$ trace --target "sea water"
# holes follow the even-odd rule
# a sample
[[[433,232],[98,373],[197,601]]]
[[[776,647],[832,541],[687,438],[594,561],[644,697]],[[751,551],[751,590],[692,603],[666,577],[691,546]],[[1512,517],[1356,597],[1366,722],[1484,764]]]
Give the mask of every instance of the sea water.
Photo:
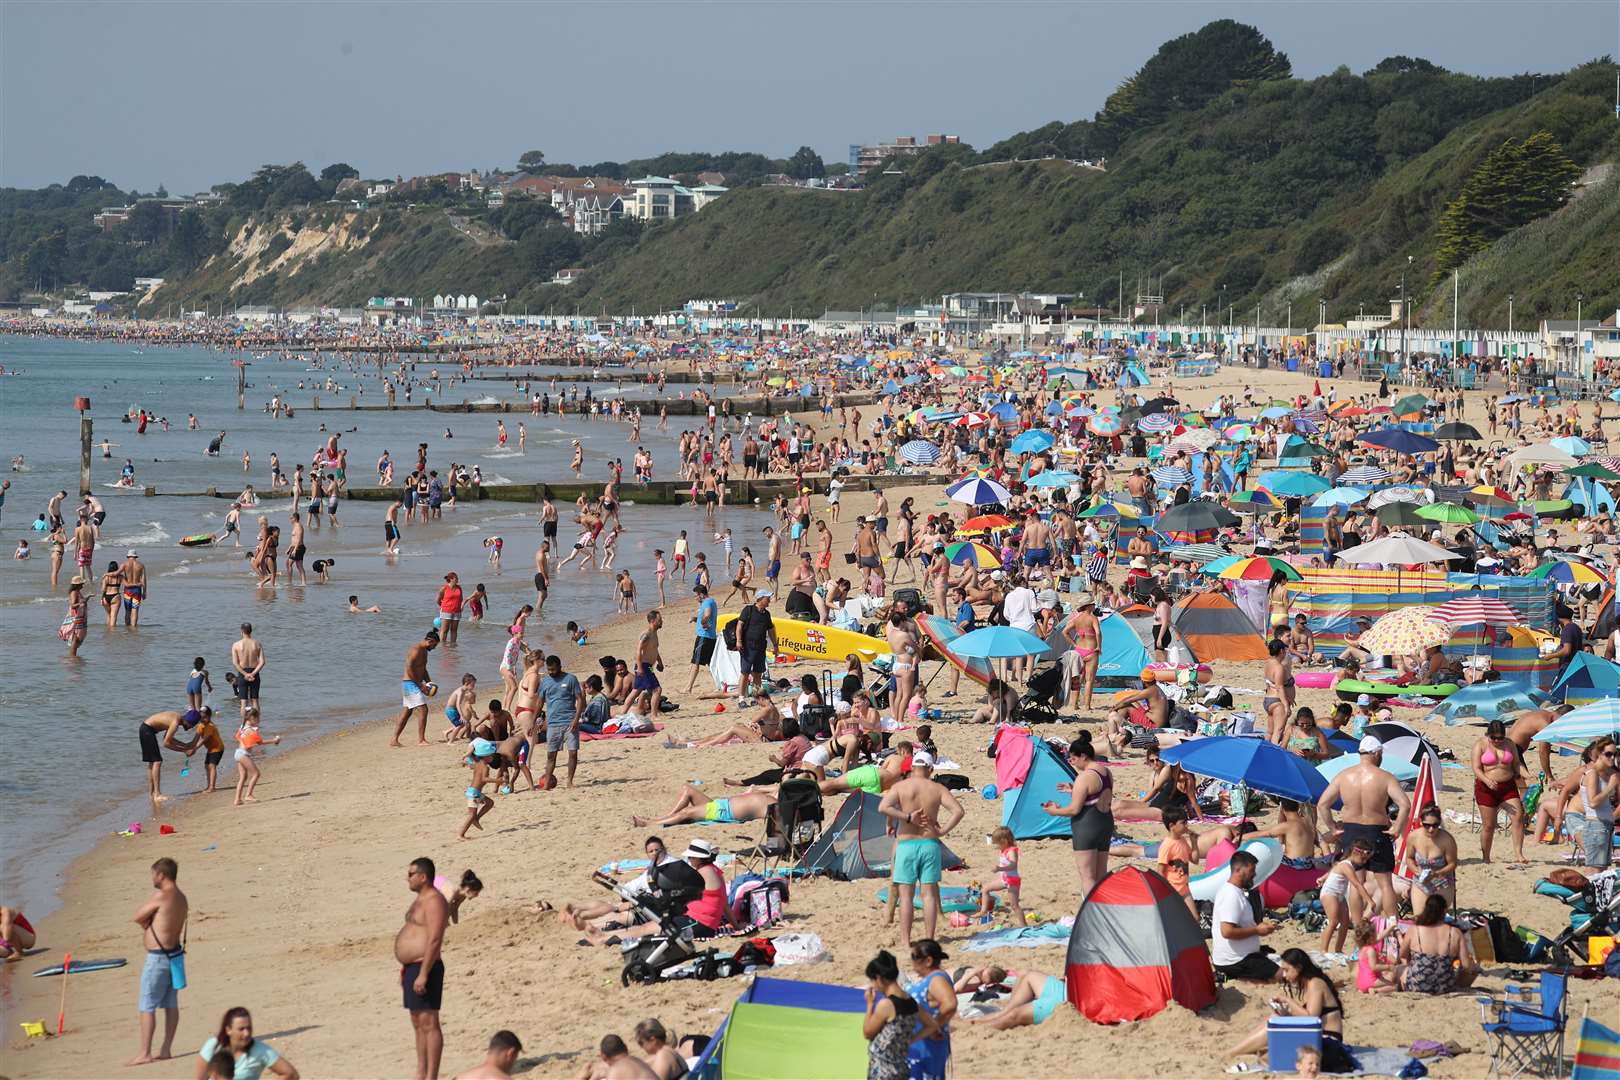
[[[278,449],[286,473],[337,430],[350,451],[350,483],[375,484],[374,459],[385,447],[394,455],[398,479],[414,465],[416,443],[429,443],[429,466],[480,463],[486,482],[565,480],[571,439],[582,440],[588,480],[606,480],[608,458],[633,455],[626,424],[574,417],[507,415],[508,448],[496,449],[492,414],[297,411],[293,420],[271,418],[259,408],[276,392],[299,406],[328,375],[302,359],[257,359],[249,369],[248,410],[238,412],[232,354],[204,349],[0,337],[0,392],[0,479],[12,480],[0,518],[0,818],[6,840],[0,855],[0,897],[38,911],[50,907],[64,866],[97,838],[137,820],[155,821],[145,800],[136,726],[153,712],[186,708],[185,685],[194,657],[206,659],[227,749],[238,715],[224,677],[240,622],[251,622],[268,658],[263,677],[264,730],[297,742],[355,721],[397,716],[404,652],[431,625],[444,572],[456,570],[468,595],[482,581],[492,600],[484,625],[463,624],[460,644],[435,651],[430,668],[440,683],[453,686],[465,670],[480,675],[480,694],[500,691],[496,669],[512,614],[534,598],[532,557],[541,537],[534,505],[491,501],[462,504],[433,523],[404,526],[399,558],[382,557],[384,502],[342,501],[337,528],[306,529],[306,564],[333,558],[332,583],[259,590],[245,564],[261,513],[282,528],[281,555],[288,551],[290,494],[270,492],[267,456]],[[57,636],[75,560],[69,551],[56,593],[49,591],[49,544],[29,526],[54,492],[66,489],[70,525],[78,490],[78,394],[92,398],[96,437],[119,443],[110,462],[94,454],[92,486],[108,513],[88,576],[89,633],[75,661]],[[742,545],[771,520],[753,509],[728,509],[710,526],[695,508],[634,506],[635,486],[627,483],[616,567],[634,572],[643,608],[658,602],[651,549],[670,550],[680,528],[723,574],[715,529],[730,526]],[[611,573],[558,571],[542,616],[529,624],[536,647],[559,641],[568,618],[588,626],[615,611]],[[168,491],[240,490],[242,447],[252,452],[251,480],[265,501],[242,514],[243,546],[178,547],[182,535],[221,531],[229,502],[219,498],[146,496],[114,488],[124,457],[135,460],[138,481]],[[102,573],[131,548],[146,562],[151,590],[137,629],[107,629],[97,587]],[[667,435],[644,422],[640,444],[653,450],[660,478],[674,474],[676,434],[697,417],[672,417]],[[206,782],[200,755],[183,781],[180,755],[168,754],[163,789],[180,806]],[[168,433],[151,424],[144,436],[116,418],[132,405],[171,419]],[[504,538],[502,573],[487,565],[486,538]],[[347,615],[349,594],[382,608],[379,615]],[[562,504],[559,559],[571,544],[570,505]],[[207,442],[223,428],[228,436],[221,457],[205,457]],[[11,558],[21,537],[37,549],[26,562]],[[516,452],[516,421],[528,425],[526,453]],[[433,709],[430,738],[444,729],[442,708]],[[689,599],[688,587],[670,583],[670,599]],[[235,785],[228,753],[219,782]],[[9,472],[9,460],[24,454],[26,471]],[[332,377],[352,386],[359,376],[342,369]],[[187,413],[198,416],[200,431],[185,431]],[[364,399],[383,400],[373,377]]]

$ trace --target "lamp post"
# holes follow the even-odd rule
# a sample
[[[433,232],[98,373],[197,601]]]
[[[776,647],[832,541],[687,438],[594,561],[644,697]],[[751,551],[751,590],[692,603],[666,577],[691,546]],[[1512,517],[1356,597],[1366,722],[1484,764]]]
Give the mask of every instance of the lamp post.
[[[1575,361],[1578,366],[1581,361],[1582,352],[1581,345],[1582,303],[1585,295],[1582,291],[1577,291],[1576,295],[1577,307],[1577,315],[1574,340]]]
[[[1510,336],[1513,332],[1514,314],[1514,296],[1511,292],[1507,297],[1508,305],[1508,329]]]
[[[1406,289],[1406,282],[1407,272],[1413,261],[1413,256],[1408,255],[1406,266],[1402,271],[1400,291],[1401,295],[1402,313],[1401,362],[1403,369],[1407,363],[1407,337],[1409,326],[1409,301]]]

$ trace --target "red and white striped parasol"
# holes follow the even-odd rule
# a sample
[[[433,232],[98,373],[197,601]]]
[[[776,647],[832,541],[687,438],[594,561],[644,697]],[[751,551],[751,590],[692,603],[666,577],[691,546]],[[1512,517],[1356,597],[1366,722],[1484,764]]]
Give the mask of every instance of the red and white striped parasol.
[[[1483,624],[1488,627],[1493,628],[1521,625],[1525,622],[1523,616],[1501,601],[1489,596],[1471,596],[1448,601],[1434,608],[1426,617],[1432,620],[1446,623],[1454,627],[1466,625]]]

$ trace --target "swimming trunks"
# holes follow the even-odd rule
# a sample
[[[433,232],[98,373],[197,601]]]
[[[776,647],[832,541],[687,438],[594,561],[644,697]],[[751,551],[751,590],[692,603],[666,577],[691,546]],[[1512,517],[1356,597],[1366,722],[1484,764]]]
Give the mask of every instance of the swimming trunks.
[[[141,975],[138,1012],[153,1013],[160,1009],[178,1009],[178,992],[173,983],[173,973],[171,969],[171,955],[167,950],[148,950]],[[176,949],[176,956],[183,956],[182,952]]]
[[[714,799],[706,804],[703,820],[723,824],[735,824],[736,820],[732,814],[729,798]]]
[[[868,764],[852,769],[845,775],[845,779],[851,791],[864,791],[874,795],[882,795],[881,775],[879,769],[876,765]]]
[[[1024,552],[1023,560],[1025,565],[1030,567],[1045,566],[1049,565],[1051,561],[1049,548],[1030,548]]]
[[[452,705],[446,707],[446,717],[453,725],[459,727],[463,723],[458,709]]]
[[[1047,976],[1041,992],[1032,1003],[1032,1025],[1039,1025],[1051,1016],[1058,1006],[1067,1001],[1066,979],[1051,976]]]
[[[260,696],[260,688],[262,675],[256,675],[251,677],[239,674],[236,680],[235,690],[237,698],[244,701],[257,700]]]
[[[654,691],[661,688],[652,664],[643,663],[638,665],[636,674],[633,680],[633,689],[639,691]]]
[[[1357,823],[1341,822],[1342,834],[1339,845],[1338,858],[1347,858],[1353,841],[1363,838],[1373,846],[1373,854],[1366,867],[1372,873],[1389,873],[1394,870],[1395,860],[1392,840],[1381,826]]]
[[[407,709],[426,706],[427,698],[421,687],[415,682],[411,680],[402,680],[402,704]]]
[[[439,1011],[441,1006],[444,976],[444,965],[441,958],[430,968],[423,993],[417,994],[413,986],[421,971],[421,962],[415,962],[402,966],[401,979],[404,1007],[410,1011]]]
[[[144,593],[144,585],[126,585],[123,590],[125,609],[135,609],[140,606]]]
[[[156,730],[142,720],[138,728],[142,758],[143,763],[156,763],[162,761],[161,748]]]
[[[896,842],[893,865],[893,881],[897,884],[938,884],[941,879],[942,867],[942,846],[939,840],[932,838],[913,837],[901,839]]]

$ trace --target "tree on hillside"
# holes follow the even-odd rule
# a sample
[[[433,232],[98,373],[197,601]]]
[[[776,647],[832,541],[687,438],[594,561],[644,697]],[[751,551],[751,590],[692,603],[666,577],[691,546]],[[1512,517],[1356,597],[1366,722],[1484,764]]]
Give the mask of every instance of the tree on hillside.
[[[826,173],[825,165],[821,156],[808,146],[802,146],[788,159],[786,171],[788,175],[801,180],[824,177]]]
[[[1510,138],[1490,152],[1465,182],[1460,193],[1445,207],[1437,226],[1436,276],[1443,275],[1505,234],[1565,204],[1579,170],[1548,131],[1539,131],[1519,143]]]
[[[1366,73],[1367,75],[1380,74],[1406,74],[1410,73],[1431,74],[1446,74],[1448,70],[1422,58],[1414,58],[1401,55],[1396,55],[1384,59]]]
[[[209,253],[209,236],[201,213],[194,208],[188,208],[179,217],[169,243],[170,254],[177,268],[187,270],[199,264]]]
[[[132,208],[127,220],[123,225],[124,234],[130,239],[139,243],[152,243],[162,238],[166,228],[165,213],[160,203],[153,201],[139,201]]]
[[[359,170],[348,164],[339,162],[328,165],[321,172],[319,178],[321,183],[329,190],[335,189],[338,184],[346,179],[359,178]]]
[[[98,176],[75,175],[66,186],[67,193],[76,196],[113,187],[110,183]]]
[[[1113,148],[1132,132],[1160,122],[1176,114],[1195,111],[1234,87],[1290,77],[1291,63],[1263,34],[1253,27],[1230,20],[1216,20],[1197,31],[1168,41],[1138,71],[1123,81],[1096,116],[1099,133]]]
[[[545,163],[545,153],[540,150],[527,150],[520,155],[517,162],[520,169],[526,171],[534,171],[543,167]]]

